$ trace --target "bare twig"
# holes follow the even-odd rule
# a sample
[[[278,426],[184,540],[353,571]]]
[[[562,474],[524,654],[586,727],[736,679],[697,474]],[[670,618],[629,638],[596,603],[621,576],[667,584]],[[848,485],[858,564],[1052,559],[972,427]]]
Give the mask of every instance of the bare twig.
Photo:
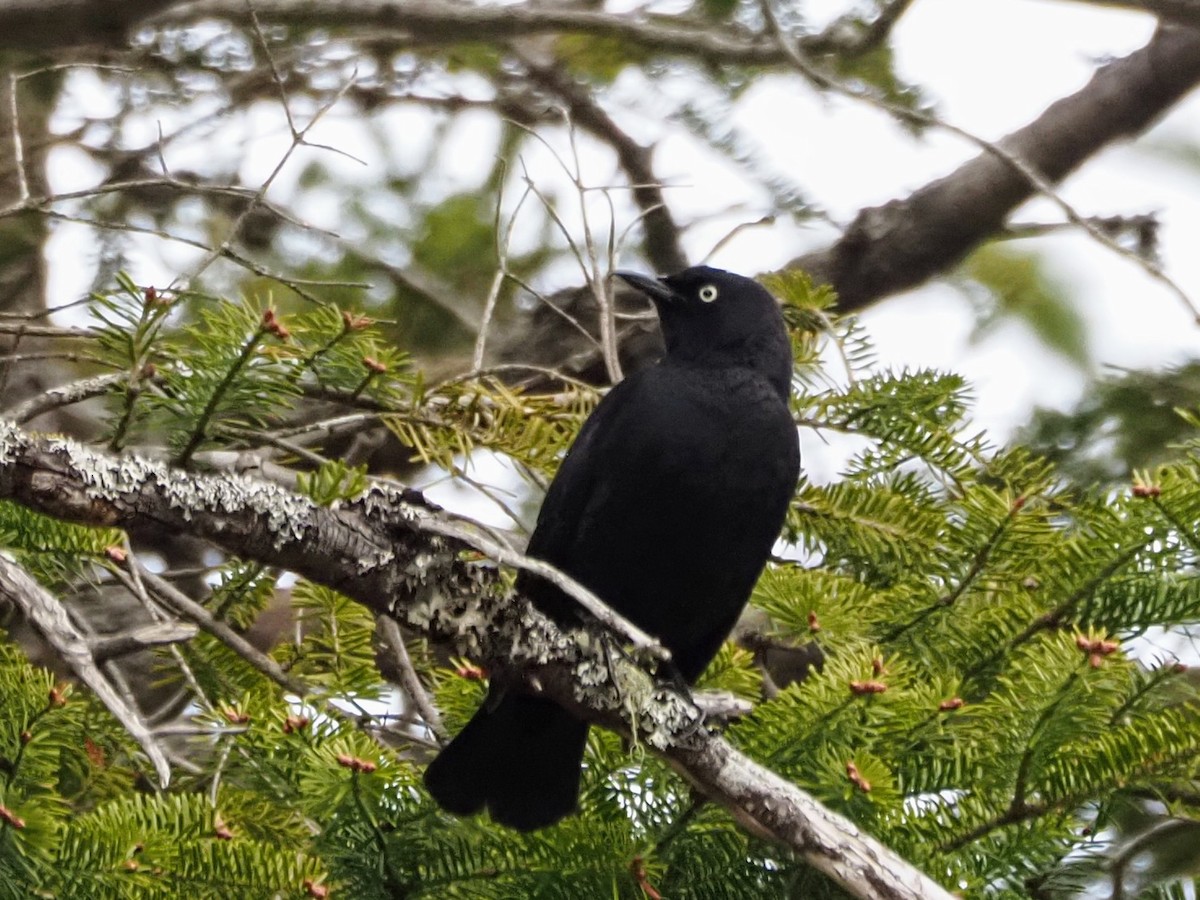
[[[500,226],[503,191],[502,186],[497,197],[494,227],[496,239],[497,267],[485,301],[472,358],[472,368],[481,369],[484,363],[488,333],[503,283],[508,273],[508,257],[509,249],[519,213],[530,193],[528,186],[523,192],[511,214],[508,225],[501,236]]]
[[[225,237],[219,246],[212,249],[187,278],[188,283],[195,282],[217,259],[233,254],[232,245],[251,213],[258,207],[273,184],[298,148],[306,143],[306,136],[343,97],[355,82],[351,79],[317,110],[307,124],[300,131],[293,130],[293,140],[278,162],[231,225]],[[299,292],[302,297],[318,304],[323,302],[305,292]],[[290,111],[287,118],[291,125]]]
[[[246,0],[246,7],[253,33],[267,60],[273,81],[278,89],[280,102],[293,140],[303,140],[303,135],[298,131],[292,115],[282,75],[271,50],[256,13],[253,0]]]
[[[490,539],[484,537],[462,520],[456,522],[443,517],[430,516],[421,518],[421,527],[430,532],[459,540],[499,563],[537,575],[562,590],[605,627],[629,640],[635,651],[668,661],[671,655],[655,638],[611,608],[593,593],[570,576],[551,565],[540,560],[520,554]]]
[[[477,491],[495,506],[511,521],[518,532],[527,536],[528,530],[519,514],[506,502],[499,496],[497,489],[475,479],[466,474],[463,468],[456,467],[451,476],[455,481],[460,481]],[[502,542],[512,544],[508,540]]]
[[[435,394],[449,386],[479,379],[493,374],[512,374],[522,372],[538,375],[545,379],[560,382],[588,393],[596,393],[596,387],[557,369],[525,363],[502,363],[475,369],[446,378],[429,389],[429,394]]]
[[[171,618],[151,597],[141,577],[141,568],[137,565],[128,565],[120,566],[114,560],[110,564],[110,571],[140,603],[150,616],[158,622],[175,624],[178,620]],[[176,644],[169,644],[168,651],[177,665],[187,687],[191,691],[192,699],[206,709],[211,710],[213,705],[188,662]],[[134,549],[127,533],[123,541],[126,561],[134,559]],[[162,707],[167,711],[174,709],[176,699],[172,698]],[[156,716],[152,721],[158,721]]]
[[[199,630],[194,624],[183,622],[160,622],[140,626],[113,634],[93,638],[90,643],[94,659],[100,664],[119,657],[151,648],[186,642],[195,637]]]
[[[706,263],[724,247],[742,232],[746,230],[758,227],[773,225],[777,218],[772,213],[761,217],[754,221],[739,223],[722,236],[704,256],[702,262]]]
[[[416,671],[409,655],[401,629],[393,617],[379,615],[376,619],[376,625],[390,652],[390,656],[400,680],[400,686],[416,708],[424,722],[440,744],[446,743],[449,738],[449,734],[436,707],[429,696]]]
[[[633,198],[641,210],[640,221],[644,224],[646,256],[657,271],[665,273],[674,272],[686,267],[687,260],[680,243],[680,232],[665,202],[662,186],[651,165],[651,151],[635,142],[580,85],[571,80],[560,65],[543,63],[535,59],[532,54],[519,54],[530,77],[537,85],[554,93],[566,104],[572,121],[611,147],[630,184]]]
[[[754,704],[750,701],[728,691],[697,691],[692,694],[692,700],[703,713],[706,722],[726,722],[742,718],[749,715],[754,710]]]
[[[1089,217],[1089,221],[1097,228],[1115,239],[1130,235],[1135,241],[1135,253],[1144,258],[1155,260],[1158,249],[1159,218],[1155,213],[1145,214]],[[1014,223],[1007,225],[997,237],[1005,239],[1022,239],[1042,236],[1061,232],[1066,229],[1073,228],[1075,223],[1065,222],[1042,222]]]
[[[619,356],[611,290],[608,280],[602,272],[596,249],[596,244],[587,209],[587,188],[583,181],[582,172],[575,131],[569,111],[565,113],[569,143],[572,154],[573,165],[571,175],[579,198],[588,266],[585,270],[585,275],[597,305],[600,330],[601,346],[610,383],[615,384],[623,378]],[[610,216],[610,248],[612,231],[615,224]]]
[[[545,307],[560,317],[583,336],[586,341],[598,352],[602,351],[600,343],[581,322],[544,294],[522,279],[510,274],[509,277],[520,287],[532,296]]]
[[[80,380],[64,386],[50,389],[38,395],[33,396],[9,410],[5,411],[6,416],[22,424],[46,412],[106,394],[115,386],[126,380],[127,373],[111,373]]]
[[[254,197],[256,191],[233,184],[208,184],[180,179],[165,171],[162,176],[150,178],[138,178],[109,181],[86,188],[38,196],[31,196],[0,207],[0,219],[41,211],[53,204],[77,200],[85,200],[107,195],[134,192],[168,190],[180,193],[206,196],[229,197],[240,200],[248,200]],[[261,199],[258,204],[281,220],[302,229],[334,239],[341,239],[337,233],[300,220],[287,210]],[[54,311],[59,311],[88,301],[86,299],[55,307]],[[359,282],[343,283],[347,286],[364,287],[368,286]],[[49,315],[51,310],[41,310],[38,315]]]
[[[305,285],[328,286],[342,286],[362,288],[369,286],[359,282],[331,282],[323,280],[296,279],[276,273],[239,254],[230,246],[213,247],[201,241],[169,233],[161,229],[139,226],[131,223],[102,221],[45,209],[34,210],[52,219],[88,225],[96,228],[150,235],[205,251],[213,258],[225,258],[261,277],[274,281],[288,288],[304,299],[315,304],[324,302],[307,289]]]
[[[30,197],[30,192],[25,165],[23,143],[20,127],[17,92],[18,74],[10,71],[8,79],[8,91],[10,126],[12,131],[14,162],[18,185],[19,197],[21,201],[26,201]]]
[[[286,673],[278,663],[256,648],[230,626],[214,617],[206,608],[193,600],[169,582],[145,568],[131,556],[129,570],[136,570],[139,577],[162,603],[176,614],[189,621],[219,640],[258,671],[289,691],[302,698],[311,691],[306,685]]]

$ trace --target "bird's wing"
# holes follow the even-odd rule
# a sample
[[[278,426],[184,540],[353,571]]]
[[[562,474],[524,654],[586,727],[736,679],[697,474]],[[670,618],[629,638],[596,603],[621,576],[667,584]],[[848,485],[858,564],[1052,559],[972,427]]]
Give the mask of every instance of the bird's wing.
[[[587,420],[563,461],[547,492],[526,552],[530,556],[550,563],[578,577],[581,532],[596,505],[602,503],[616,473],[627,473],[632,465],[636,440],[626,426],[630,418],[636,419],[648,392],[652,393],[653,373],[658,367],[651,367],[632,374],[611,389]],[[579,606],[557,588],[542,579],[523,573],[518,577],[518,587],[545,613],[566,626],[579,621]]]
[[[568,562],[577,529],[591,500],[599,479],[619,461],[621,440],[624,432],[619,423],[636,403],[639,388],[648,370],[642,370],[627,377],[611,389],[587,420],[565,457],[548,490],[539,513],[536,526],[527,549],[527,555],[558,565]]]

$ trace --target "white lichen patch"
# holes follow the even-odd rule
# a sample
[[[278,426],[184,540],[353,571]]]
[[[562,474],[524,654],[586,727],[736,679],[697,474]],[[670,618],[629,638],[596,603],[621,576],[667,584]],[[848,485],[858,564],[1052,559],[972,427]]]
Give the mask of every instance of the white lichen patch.
[[[610,680],[609,666],[597,659],[587,658],[575,667],[576,682],[583,688],[594,687],[608,684]]]
[[[696,706],[676,691],[661,688],[655,690],[639,712],[636,724],[643,740],[652,747],[661,750],[671,745],[678,735],[691,731],[701,723],[702,715]]]
[[[6,463],[15,459],[17,452],[27,446],[25,433],[12,420],[0,419],[0,463]]]
[[[288,542],[302,542],[311,524],[317,507],[311,500],[269,482],[255,480],[243,475],[207,476],[186,475],[168,470],[167,481],[160,481],[164,494],[171,506],[185,513],[213,511],[235,513],[249,511],[264,519],[267,528],[273,536],[273,546],[278,549]]]
[[[304,539],[317,507],[309,499],[270,482],[258,480],[242,474],[207,475],[173,470],[164,463],[133,454],[116,457],[101,453],[68,438],[45,438],[46,449],[66,460],[90,499],[115,504],[130,504],[151,485],[155,485],[170,507],[188,521],[199,515],[218,513],[250,514],[263,521],[272,535],[275,548]]]
[[[375,551],[359,556],[355,564],[355,568],[358,574],[364,575],[377,569],[389,567],[396,561],[396,554],[391,549],[380,549]]]
[[[386,485],[374,483],[349,503],[360,506],[367,515],[373,518],[378,517],[391,521],[401,520],[410,523],[417,521],[424,512],[404,499],[402,492]]]

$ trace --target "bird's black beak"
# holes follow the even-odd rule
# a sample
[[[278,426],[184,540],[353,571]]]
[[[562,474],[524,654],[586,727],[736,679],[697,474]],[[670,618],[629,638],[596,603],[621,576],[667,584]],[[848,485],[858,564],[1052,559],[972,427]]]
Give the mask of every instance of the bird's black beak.
[[[614,274],[645,295],[655,302],[671,302],[677,298],[675,292],[661,280],[636,273],[627,271],[616,271]]]

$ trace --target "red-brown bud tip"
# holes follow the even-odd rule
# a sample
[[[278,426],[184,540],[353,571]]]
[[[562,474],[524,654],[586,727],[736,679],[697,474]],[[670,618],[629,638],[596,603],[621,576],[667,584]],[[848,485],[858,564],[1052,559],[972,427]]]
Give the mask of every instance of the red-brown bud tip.
[[[848,778],[858,789],[865,793],[870,792],[872,788],[871,783],[861,775],[856,765],[853,761],[848,761],[846,765],[846,770]]]
[[[344,310],[342,314],[343,325],[346,331],[353,331],[362,330],[373,324],[373,320],[366,316],[358,315],[354,315]]]
[[[852,692],[857,695],[875,694],[884,693],[887,689],[887,685],[881,682],[868,680],[862,681],[854,681],[850,682],[850,688]]]
[[[348,768],[355,772],[368,774],[376,771],[377,766],[374,762],[349,755],[350,754],[339,754],[336,758],[338,763],[344,767]]]

